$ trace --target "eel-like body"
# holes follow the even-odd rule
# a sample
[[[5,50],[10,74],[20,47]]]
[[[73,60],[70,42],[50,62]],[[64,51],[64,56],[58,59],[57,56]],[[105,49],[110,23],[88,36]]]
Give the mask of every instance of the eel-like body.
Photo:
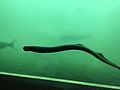
[[[116,68],[120,70],[120,66],[117,65],[113,63],[109,60],[103,56],[103,54],[96,52],[95,52],[92,50],[88,48],[81,44],[71,44],[69,45],[63,45],[51,47],[47,47],[37,46],[24,46],[23,49],[25,51],[30,51],[40,53],[52,53],[64,51],[69,50],[80,50],[88,53],[92,55],[101,61],[107,64]]]

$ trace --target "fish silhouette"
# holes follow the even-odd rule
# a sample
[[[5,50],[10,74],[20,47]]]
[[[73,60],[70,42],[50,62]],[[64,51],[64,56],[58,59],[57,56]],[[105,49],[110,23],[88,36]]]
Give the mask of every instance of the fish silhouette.
[[[10,42],[0,42],[0,49],[3,49],[9,47],[14,48],[14,45],[16,41],[16,39],[14,40],[13,41],[9,43]]]
[[[85,40],[93,37],[91,36],[93,35],[62,35],[64,36],[60,36],[60,40],[65,41],[80,41]]]

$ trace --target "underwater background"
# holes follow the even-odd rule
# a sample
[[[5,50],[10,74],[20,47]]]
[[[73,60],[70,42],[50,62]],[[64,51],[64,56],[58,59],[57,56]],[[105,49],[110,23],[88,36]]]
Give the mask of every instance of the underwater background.
[[[120,70],[117,69],[102,62],[91,55],[87,53],[80,51],[67,51],[55,53],[40,53],[24,52],[22,48],[26,45],[45,46],[53,46],[71,44],[82,44],[97,52],[101,53],[107,58],[115,64],[120,65],[120,6],[120,0],[0,0],[0,72],[7,72],[20,74],[24,74],[36,76],[41,76],[73,80],[79,81],[90,82],[101,84],[112,85],[116,85],[120,86]],[[11,44],[15,44],[11,46]]]

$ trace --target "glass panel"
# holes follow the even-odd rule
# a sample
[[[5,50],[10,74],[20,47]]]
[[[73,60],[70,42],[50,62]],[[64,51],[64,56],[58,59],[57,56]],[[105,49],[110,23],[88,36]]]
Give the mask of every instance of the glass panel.
[[[99,84],[112,85],[120,86],[120,70],[107,64],[106,64],[89,53],[79,50],[70,50],[61,52],[51,53],[46,53],[24,52],[23,47],[27,45],[40,46],[51,47],[65,45],[71,45],[82,44],[96,52],[103,53],[104,57],[108,59],[112,62],[119,66],[120,66],[120,59],[119,55],[120,51],[120,37],[119,33],[120,25],[120,9],[119,0],[0,0],[0,71],[3,72],[31,75],[34,76],[40,76],[61,79],[79,81],[86,82],[90,82]]]

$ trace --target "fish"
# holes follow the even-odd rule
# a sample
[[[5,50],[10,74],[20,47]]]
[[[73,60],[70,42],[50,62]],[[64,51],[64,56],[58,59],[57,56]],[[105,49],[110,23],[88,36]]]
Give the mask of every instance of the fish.
[[[64,35],[59,37],[60,40],[63,41],[80,41],[88,39],[92,37],[92,35],[78,35],[75,34],[71,35]]]
[[[9,43],[10,42],[0,42],[0,49],[3,49],[9,47],[14,48],[14,45],[16,41],[16,39],[14,40],[13,41]]]
[[[27,52],[28,51],[39,53],[52,53],[64,51],[69,50],[80,50],[86,52],[90,54],[99,60],[107,64],[120,70],[120,66],[119,66],[115,64],[109,60],[101,53],[96,52],[90,49],[82,44],[70,44],[68,45],[63,45],[51,47],[36,46],[25,46],[24,45],[23,50]]]

